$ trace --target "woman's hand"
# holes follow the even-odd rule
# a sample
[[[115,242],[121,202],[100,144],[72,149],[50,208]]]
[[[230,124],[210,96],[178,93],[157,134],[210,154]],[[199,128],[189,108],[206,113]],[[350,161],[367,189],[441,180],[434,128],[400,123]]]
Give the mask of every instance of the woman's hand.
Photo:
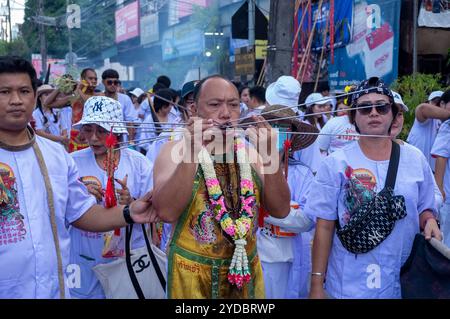
[[[118,201],[120,205],[127,205],[131,204],[132,200],[127,184],[128,175],[125,175],[124,179],[123,180],[115,179],[115,181],[121,185],[122,189],[120,190],[116,190],[116,192],[118,195]]]
[[[437,223],[436,219],[432,218],[431,218],[426,221],[424,232],[425,238],[427,240],[431,240],[432,237],[440,241],[442,240],[442,234]]]
[[[90,184],[86,185],[88,192],[93,195],[96,199],[98,203],[102,201],[103,197],[103,192],[102,188],[98,185],[94,184]]]

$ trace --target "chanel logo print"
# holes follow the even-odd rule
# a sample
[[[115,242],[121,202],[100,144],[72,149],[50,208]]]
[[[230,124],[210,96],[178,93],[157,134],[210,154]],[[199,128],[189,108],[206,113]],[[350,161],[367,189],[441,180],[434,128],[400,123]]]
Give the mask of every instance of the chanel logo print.
[[[142,272],[142,271],[150,266],[150,262],[147,262],[147,265],[143,259],[149,255],[145,254],[144,254],[132,264],[134,270],[134,268],[137,263],[137,267],[140,269],[135,272],[138,273]]]

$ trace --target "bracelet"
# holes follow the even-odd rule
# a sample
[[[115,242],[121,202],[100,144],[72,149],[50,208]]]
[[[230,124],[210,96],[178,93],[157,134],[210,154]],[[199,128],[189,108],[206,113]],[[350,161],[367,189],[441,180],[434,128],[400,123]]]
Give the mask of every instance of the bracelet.
[[[129,205],[126,205],[123,209],[123,216],[127,224],[134,224],[134,222],[132,218],[131,217],[130,208],[129,210]]]
[[[312,272],[311,275],[318,276],[325,276],[325,273],[317,272]]]

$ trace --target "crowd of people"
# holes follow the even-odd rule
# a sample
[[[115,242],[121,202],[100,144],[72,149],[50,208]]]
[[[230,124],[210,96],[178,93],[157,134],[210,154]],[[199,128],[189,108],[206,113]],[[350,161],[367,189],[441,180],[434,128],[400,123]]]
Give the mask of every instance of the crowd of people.
[[[435,238],[450,246],[450,174],[450,90],[430,92],[429,99],[415,108],[415,122],[406,142],[397,138],[403,128],[404,114],[410,110],[399,95],[378,78],[364,80],[347,93],[334,95],[324,88],[307,96],[305,103],[300,103],[301,84],[291,76],[282,76],[268,86],[245,86],[218,75],[185,83],[179,91],[172,88],[170,79],[163,74],[147,92],[141,88],[123,89],[117,71],[109,69],[100,74],[104,91],[99,90],[97,72],[91,68],[83,69],[79,81],[67,75],[55,86],[39,83],[32,65],[20,57],[0,56],[0,263],[0,298],[106,298],[105,290],[92,268],[125,258],[125,228],[133,229],[131,244],[133,248],[145,247],[147,235],[155,246],[166,254],[168,267],[164,270],[166,298],[401,298],[400,271],[410,254],[416,234],[423,232],[426,239]],[[390,224],[391,229],[385,233],[365,221],[364,211],[375,210]],[[73,286],[67,284],[69,265],[78,265],[80,284]],[[350,230],[358,239],[344,235]]]

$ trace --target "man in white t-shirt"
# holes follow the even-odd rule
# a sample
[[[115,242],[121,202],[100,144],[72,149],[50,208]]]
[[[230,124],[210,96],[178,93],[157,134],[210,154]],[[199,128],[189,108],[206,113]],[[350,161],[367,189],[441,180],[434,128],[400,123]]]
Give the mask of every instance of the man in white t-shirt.
[[[450,161],[448,160],[450,156],[450,120],[446,120],[441,126],[437,135],[430,154],[436,159],[435,172],[435,179],[444,198],[444,203],[439,211],[442,230],[444,237],[445,244],[450,247],[450,168]],[[450,110],[450,90],[448,90],[441,96],[441,103],[444,103]]]
[[[428,103],[423,103],[418,106],[415,111],[415,120],[407,139],[408,143],[415,146],[420,149],[427,159],[433,171],[435,168],[435,159],[431,157],[430,151],[435,139],[440,123],[450,118],[450,110],[443,104],[436,105],[429,103],[439,97],[439,93],[433,92],[429,97]]]
[[[265,96],[266,92],[265,88],[260,86],[256,86],[249,89],[249,94],[250,98],[248,103],[247,106],[247,110],[243,112],[241,112],[241,114],[240,118],[242,119],[253,116],[254,115],[260,115],[262,110],[266,107],[266,100]]]
[[[60,298],[71,297],[67,285],[78,285],[78,265],[69,265],[69,252],[70,242],[68,225],[94,232],[107,231],[126,226],[128,222],[146,223],[154,221],[155,217],[151,208],[151,193],[147,193],[144,197],[131,203],[128,207],[121,205],[108,209],[98,206],[80,181],[77,169],[73,160],[61,145],[35,135],[34,131],[28,126],[36,101],[36,73],[31,63],[21,58],[5,56],[0,58],[0,204],[1,208],[0,229],[0,298]]]
[[[138,113],[135,108],[129,96],[125,94],[120,93],[118,89],[120,83],[119,79],[119,75],[117,71],[112,69],[106,69],[102,74],[102,81],[105,88],[105,96],[109,97],[114,99],[120,103],[122,107],[124,121],[132,123],[136,123],[136,127],[140,123]],[[134,141],[135,137],[135,129],[132,127],[128,127],[128,140]],[[134,126],[130,124],[129,126]]]

